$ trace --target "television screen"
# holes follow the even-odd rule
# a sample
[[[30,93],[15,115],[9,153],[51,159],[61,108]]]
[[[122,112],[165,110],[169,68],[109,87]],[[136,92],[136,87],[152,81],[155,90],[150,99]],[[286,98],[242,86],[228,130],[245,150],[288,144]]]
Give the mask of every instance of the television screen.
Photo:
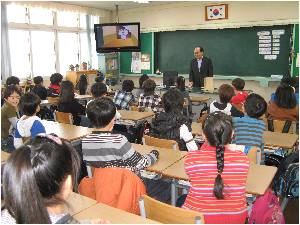
[[[141,52],[140,31],[140,23],[107,23],[105,24],[95,24],[94,27],[96,43],[96,50],[98,53],[119,52]]]

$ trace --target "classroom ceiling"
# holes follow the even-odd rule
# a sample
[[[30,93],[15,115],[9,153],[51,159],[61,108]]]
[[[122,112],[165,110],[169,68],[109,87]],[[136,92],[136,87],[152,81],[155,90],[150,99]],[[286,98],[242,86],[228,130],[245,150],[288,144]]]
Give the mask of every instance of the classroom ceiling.
[[[149,3],[139,3],[132,1],[59,1],[59,2],[67,4],[74,5],[90,7],[108,10],[109,11],[115,11],[116,9],[116,5],[118,5],[118,9],[121,10],[126,9],[143,7],[148,6],[153,6],[169,4],[176,2],[177,1],[149,1]]]

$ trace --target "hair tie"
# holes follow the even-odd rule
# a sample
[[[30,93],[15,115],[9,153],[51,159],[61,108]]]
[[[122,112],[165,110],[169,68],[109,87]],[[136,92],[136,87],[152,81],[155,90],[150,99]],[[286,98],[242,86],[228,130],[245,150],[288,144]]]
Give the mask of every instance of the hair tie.
[[[61,145],[62,145],[62,143],[61,139],[50,134],[42,133],[40,133],[35,136],[45,137],[55,142],[56,144]]]
[[[218,172],[218,175],[221,175],[221,172]]]

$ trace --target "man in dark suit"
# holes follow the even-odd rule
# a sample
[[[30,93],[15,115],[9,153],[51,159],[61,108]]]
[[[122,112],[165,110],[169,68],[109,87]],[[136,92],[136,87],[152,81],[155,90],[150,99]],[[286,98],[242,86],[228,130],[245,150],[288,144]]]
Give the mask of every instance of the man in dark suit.
[[[213,77],[213,68],[211,59],[203,56],[204,51],[202,47],[197,47],[194,49],[194,53],[195,59],[191,60],[190,64],[189,73],[189,86],[198,87],[203,87],[204,85],[204,77]]]

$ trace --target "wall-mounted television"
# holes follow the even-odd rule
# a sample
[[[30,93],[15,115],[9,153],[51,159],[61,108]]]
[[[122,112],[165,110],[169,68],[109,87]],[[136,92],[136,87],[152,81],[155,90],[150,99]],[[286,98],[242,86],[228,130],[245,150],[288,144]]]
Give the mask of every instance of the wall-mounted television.
[[[141,52],[140,27],[140,23],[136,22],[137,23],[115,23],[95,24],[94,27],[96,43],[96,49],[97,53],[120,52]]]

